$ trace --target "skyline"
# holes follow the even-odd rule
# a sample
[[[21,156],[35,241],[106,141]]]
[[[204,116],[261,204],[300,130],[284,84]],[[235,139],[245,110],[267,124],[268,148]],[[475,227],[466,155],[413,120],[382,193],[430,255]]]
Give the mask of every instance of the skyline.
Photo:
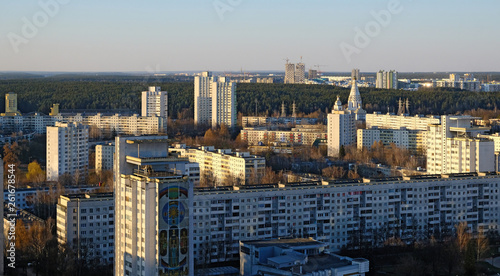
[[[79,2],[64,0],[5,2],[1,11],[0,39],[0,71],[87,72],[147,72],[151,73],[175,71],[284,71],[285,58],[289,58],[291,63],[299,62],[301,55],[308,70],[316,64],[324,65],[319,70],[330,72],[349,72],[353,67],[365,72],[393,69],[402,72],[436,72],[499,71],[500,58],[494,47],[500,44],[500,38],[493,36],[496,21],[495,12],[500,6],[500,1],[486,0],[474,3],[447,0],[436,3],[428,0],[416,1],[407,0],[367,1],[338,1],[325,3],[319,0],[308,1],[305,5],[302,1],[276,1],[269,3],[262,1],[227,0],[178,2],[151,2],[155,5],[145,6],[131,2],[110,1],[105,3],[94,1]],[[360,44],[360,32],[371,34]],[[390,18],[384,17],[389,12]]]

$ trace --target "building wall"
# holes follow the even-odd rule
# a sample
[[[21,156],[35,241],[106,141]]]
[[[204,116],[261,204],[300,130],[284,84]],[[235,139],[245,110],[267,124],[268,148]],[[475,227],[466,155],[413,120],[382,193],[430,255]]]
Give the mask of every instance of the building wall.
[[[78,178],[79,181],[84,179],[87,172],[88,164],[88,142],[89,128],[88,126],[75,123],[56,123],[56,126],[52,127],[47,127],[47,169],[47,181],[57,181],[60,175],[67,173]]]
[[[351,145],[356,143],[356,136],[355,115],[350,113],[349,111],[332,111],[332,113],[328,114],[328,156],[337,157],[341,146],[346,146]]]
[[[236,82],[230,82],[229,78],[222,77],[216,82],[211,82],[212,108],[212,116],[211,114],[212,122],[212,128],[223,124],[229,127],[233,127],[236,126],[236,92],[235,94],[236,86]]]
[[[366,114],[366,128],[370,128],[375,127],[391,129],[400,129],[402,126],[410,130],[419,130],[426,131],[429,124],[440,124],[440,118],[435,116],[434,117],[410,116],[387,114],[381,114],[375,113],[373,114]]]
[[[195,124],[211,124],[212,120],[212,105],[211,82],[214,80],[210,72],[202,72],[200,76],[195,76],[194,83],[194,108],[195,106],[194,114],[194,118]]]
[[[83,256],[90,258],[97,258],[104,263],[113,263],[115,240],[114,231],[115,227],[114,206],[114,200],[112,192],[104,194],[84,194],[60,196],[56,208],[56,216],[57,238],[60,245],[69,244]]]
[[[300,237],[311,237],[327,244],[332,251],[336,251],[349,244],[357,236],[361,234],[364,240],[372,246],[381,246],[385,238],[397,235],[405,242],[411,242],[417,239],[434,235],[440,232],[452,234],[457,223],[465,220],[473,231],[482,230],[498,231],[498,225],[500,217],[498,193],[500,176],[496,175],[477,176],[473,175],[465,176],[426,177],[427,176],[386,181],[374,181],[363,183],[323,183],[283,186],[268,186],[259,188],[232,190],[195,191],[193,211],[194,243],[195,258],[199,263],[210,262],[222,262],[238,258],[238,241],[268,239],[291,236]],[[384,233],[385,237],[376,241],[372,239],[379,233]],[[206,252],[214,247],[214,251]]]
[[[281,142],[300,145],[306,145],[310,146],[318,139],[327,139],[327,132],[321,129],[317,129],[313,131],[305,130],[298,129],[290,131],[276,131],[246,128],[240,131],[242,140],[247,141],[249,145],[257,145],[261,142],[265,144],[269,144],[271,142]]]
[[[99,172],[105,170],[113,170],[114,153],[115,149],[114,145],[112,144],[108,144],[110,145],[96,145],[95,150],[95,169]]]
[[[148,117],[155,116],[164,118],[166,122],[168,118],[168,95],[167,91],[161,91],[161,87],[149,87],[148,91],[142,91],[141,114],[144,117]]]

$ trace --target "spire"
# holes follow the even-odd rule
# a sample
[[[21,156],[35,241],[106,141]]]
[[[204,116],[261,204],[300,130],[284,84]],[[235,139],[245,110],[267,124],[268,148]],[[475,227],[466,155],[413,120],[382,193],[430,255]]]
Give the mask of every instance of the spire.
[[[282,102],[281,113],[281,117],[286,117],[285,104],[283,100]]]
[[[348,110],[352,110],[353,111],[359,108],[362,108],[362,102],[357,83],[356,79],[354,78],[352,81],[350,94],[348,100]]]
[[[334,105],[333,110],[334,111],[342,111],[343,109],[342,104],[339,98],[339,96],[337,96],[337,99]]]

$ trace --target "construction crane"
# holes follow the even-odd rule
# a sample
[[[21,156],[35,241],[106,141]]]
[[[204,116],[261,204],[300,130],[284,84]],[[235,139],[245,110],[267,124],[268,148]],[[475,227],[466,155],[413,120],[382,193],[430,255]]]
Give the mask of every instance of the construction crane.
[[[325,67],[329,65],[321,65],[317,64],[317,65],[312,66],[318,69],[317,70],[318,74],[321,74],[322,72],[321,70],[320,72],[320,67]]]

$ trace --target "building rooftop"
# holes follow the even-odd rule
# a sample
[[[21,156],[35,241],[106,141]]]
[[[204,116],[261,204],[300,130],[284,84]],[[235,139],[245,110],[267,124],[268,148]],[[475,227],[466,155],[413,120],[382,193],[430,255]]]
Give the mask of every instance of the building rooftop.
[[[88,193],[68,194],[62,196],[65,197],[71,200],[72,199],[90,199],[94,200],[101,199],[113,199],[113,193],[111,192],[112,193],[106,192],[108,193]]]
[[[326,245],[324,243],[307,238],[294,238],[292,239],[281,239],[265,240],[245,241],[244,244],[251,245],[257,247],[269,247],[274,246],[284,248],[308,247],[322,247]]]
[[[308,261],[303,267],[303,273],[311,273],[317,271],[325,270],[333,268],[338,268],[348,266],[352,264],[349,260],[340,257],[336,255],[326,254],[322,254],[314,256],[308,256]]]

